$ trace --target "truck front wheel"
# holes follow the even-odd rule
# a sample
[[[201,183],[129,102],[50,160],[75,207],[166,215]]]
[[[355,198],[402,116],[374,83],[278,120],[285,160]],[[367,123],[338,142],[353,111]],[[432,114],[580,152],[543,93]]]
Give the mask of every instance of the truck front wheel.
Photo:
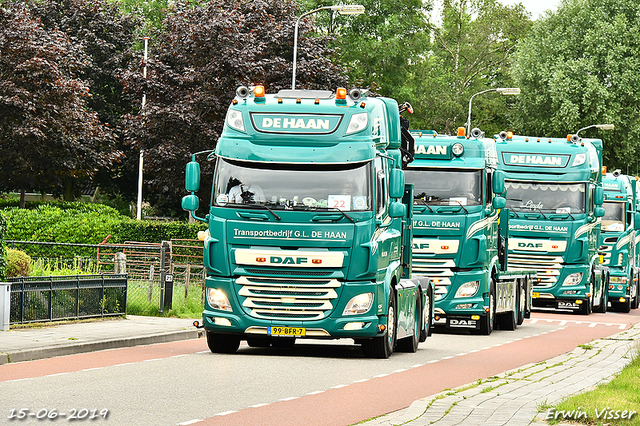
[[[490,285],[489,300],[489,310],[485,316],[481,318],[480,329],[480,335],[490,335],[494,328],[496,312],[496,296],[495,283],[492,277]]]
[[[396,327],[397,323],[396,312],[396,301],[394,292],[390,291],[387,316],[387,324],[386,329],[383,335],[363,342],[362,347],[365,356],[372,358],[386,359],[392,354],[396,343]]]
[[[239,347],[240,343],[240,337],[238,336],[222,334],[215,334],[209,331],[206,332],[207,338],[207,343],[210,350],[214,353],[235,353]]]

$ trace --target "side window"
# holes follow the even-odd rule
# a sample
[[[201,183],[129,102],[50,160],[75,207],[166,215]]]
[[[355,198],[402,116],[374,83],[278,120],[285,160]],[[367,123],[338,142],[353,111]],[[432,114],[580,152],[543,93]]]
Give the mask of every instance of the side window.
[[[493,190],[492,189],[492,178],[493,174],[491,173],[486,173],[485,171],[484,175],[486,180],[485,193],[485,204],[488,206],[492,201]]]
[[[377,157],[375,161],[376,185],[376,215],[379,219],[384,215],[386,211],[387,193],[387,184],[386,180],[385,167],[384,163],[380,157]]]

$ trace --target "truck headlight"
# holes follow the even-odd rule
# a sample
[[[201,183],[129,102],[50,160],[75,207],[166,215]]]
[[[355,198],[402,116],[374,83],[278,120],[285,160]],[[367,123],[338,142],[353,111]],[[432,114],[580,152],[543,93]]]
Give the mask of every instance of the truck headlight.
[[[582,280],[583,274],[583,273],[579,272],[581,273],[574,273],[567,276],[564,281],[562,285],[563,286],[575,286],[580,284]]]
[[[358,113],[353,115],[352,115],[347,129],[345,134],[349,134],[357,132],[367,127],[368,121],[368,113]]]
[[[584,164],[586,160],[586,154],[584,153],[580,153],[575,156],[572,166],[576,166]]]
[[[363,314],[369,311],[373,303],[374,297],[374,293],[364,293],[356,296],[351,299],[347,304],[343,312],[343,315],[348,315]]]
[[[228,125],[233,128],[240,131],[244,132],[245,130],[242,114],[242,112],[231,109],[228,112],[226,120]]]
[[[207,288],[206,290],[208,305],[213,309],[228,311],[232,311],[232,309],[228,299],[224,293],[221,290],[213,288]]]
[[[478,291],[480,282],[478,281],[472,281],[463,284],[459,287],[454,297],[455,298],[466,297],[470,297],[475,296]]]

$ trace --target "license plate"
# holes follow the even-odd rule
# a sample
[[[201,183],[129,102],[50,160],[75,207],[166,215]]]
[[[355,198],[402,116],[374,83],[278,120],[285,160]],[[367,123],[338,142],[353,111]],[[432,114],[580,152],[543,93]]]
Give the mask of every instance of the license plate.
[[[579,306],[573,302],[558,301],[558,308],[562,308],[577,309],[579,308]]]
[[[538,298],[540,297],[540,293],[538,292],[532,292],[532,298]]]
[[[274,336],[305,336],[306,332],[306,329],[302,327],[269,327],[268,334]]]

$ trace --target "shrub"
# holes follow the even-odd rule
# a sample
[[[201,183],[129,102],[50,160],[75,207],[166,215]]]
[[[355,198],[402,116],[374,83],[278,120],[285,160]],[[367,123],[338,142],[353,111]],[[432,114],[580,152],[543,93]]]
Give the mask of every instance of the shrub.
[[[6,277],[12,277],[29,276],[31,268],[31,259],[29,255],[22,251],[14,249],[7,249],[7,256]]]
[[[0,213],[0,283],[6,279],[6,252],[4,244],[5,237],[6,231],[6,222],[4,217],[2,213]]]

